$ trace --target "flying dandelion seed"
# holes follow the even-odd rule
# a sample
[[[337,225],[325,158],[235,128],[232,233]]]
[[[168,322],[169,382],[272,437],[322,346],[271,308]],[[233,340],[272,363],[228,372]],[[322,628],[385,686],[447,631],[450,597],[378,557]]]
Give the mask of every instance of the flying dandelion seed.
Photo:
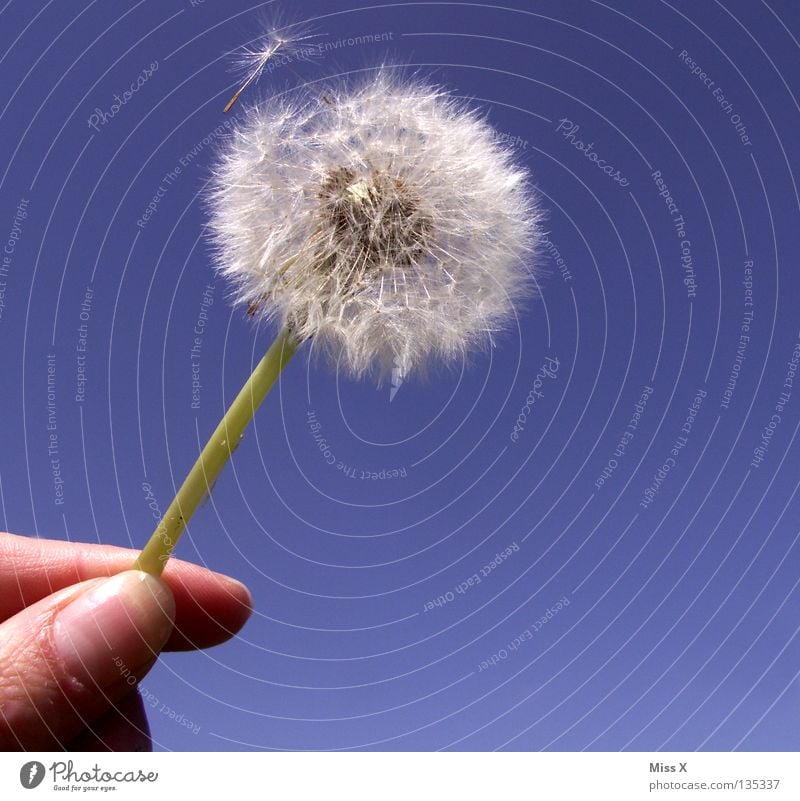
[[[391,375],[395,385],[434,359],[446,364],[465,357],[476,347],[486,343],[512,319],[517,303],[533,295],[536,251],[540,243],[542,214],[525,170],[521,169],[482,116],[438,87],[394,77],[384,67],[352,89],[344,84],[322,94],[305,93],[302,101],[273,100],[250,110],[220,156],[212,181],[210,225],[218,271],[233,284],[235,297],[251,315],[277,322],[282,329],[211,436],[135,565],[158,576],[186,524],[237,446],[254,413],[297,348],[307,340],[356,377],[373,372],[379,379]],[[235,98],[258,76],[281,43],[268,44]]]
[[[259,79],[268,63],[279,54],[284,57],[290,57],[302,51],[306,56],[312,52],[300,44],[316,36],[298,29],[291,31],[285,26],[283,28],[273,29],[261,37],[253,44],[243,46],[235,55],[235,68],[243,72],[245,77],[224,108],[222,112],[227,113],[231,110],[247,87]]]

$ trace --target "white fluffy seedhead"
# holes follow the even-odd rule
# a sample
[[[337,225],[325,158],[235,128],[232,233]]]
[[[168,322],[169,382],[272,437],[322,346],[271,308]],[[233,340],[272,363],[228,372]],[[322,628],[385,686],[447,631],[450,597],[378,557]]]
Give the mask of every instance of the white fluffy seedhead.
[[[210,222],[219,272],[234,283],[236,296],[251,312],[288,326],[299,341],[311,338],[354,376],[374,372],[380,377],[399,367],[404,374],[423,368],[432,357],[445,362],[464,357],[471,348],[489,339],[513,315],[513,303],[532,294],[532,259],[541,236],[541,216],[525,171],[515,166],[509,148],[499,143],[495,132],[479,115],[435,86],[394,78],[382,69],[354,88],[343,87],[305,98],[302,104],[270,102],[250,110],[222,153],[213,178]]]

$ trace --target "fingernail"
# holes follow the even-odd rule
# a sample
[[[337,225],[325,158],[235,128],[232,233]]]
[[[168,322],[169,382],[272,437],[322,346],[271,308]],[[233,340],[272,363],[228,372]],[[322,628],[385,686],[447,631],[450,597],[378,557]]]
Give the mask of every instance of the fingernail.
[[[125,681],[133,686],[141,677],[136,674],[137,669],[151,663],[165,643],[172,629],[175,609],[172,593],[162,581],[140,571],[126,571],[104,581],[81,595],[57,614],[53,626],[53,639],[56,651],[69,675],[75,680],[87,686],[107,687],[120,681]]]

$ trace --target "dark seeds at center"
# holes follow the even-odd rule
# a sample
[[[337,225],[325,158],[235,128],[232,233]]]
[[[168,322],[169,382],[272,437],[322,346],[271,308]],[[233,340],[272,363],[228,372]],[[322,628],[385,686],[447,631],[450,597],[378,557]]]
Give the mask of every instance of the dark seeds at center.
[[[340,262],[339,254],[349,262],[357,264],[360,272],[388,267],[408,268],[414,265],[427,251],[427,243],[432,227],[430,218],[420,211],[419,201],[402,180],[375,170],[366,178],[358,178],[351,168],[342,167],[330,172],[320,188],[322,234],[329,232],[334,246],[333,250],[325,260],[330,268]]]

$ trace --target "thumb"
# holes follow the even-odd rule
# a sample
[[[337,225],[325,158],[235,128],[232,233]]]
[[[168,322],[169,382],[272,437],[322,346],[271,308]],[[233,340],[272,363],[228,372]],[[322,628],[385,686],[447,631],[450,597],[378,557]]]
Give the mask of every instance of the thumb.
[[[86,581],[54,594],[23,610],[0,625],[0,750],[51,750],[64,747],[71,739],[88,728],[131,690],[149,669],[172,631],[175,609],[172,593],[164,582],[140,571],[127,571],[109,578]]]

